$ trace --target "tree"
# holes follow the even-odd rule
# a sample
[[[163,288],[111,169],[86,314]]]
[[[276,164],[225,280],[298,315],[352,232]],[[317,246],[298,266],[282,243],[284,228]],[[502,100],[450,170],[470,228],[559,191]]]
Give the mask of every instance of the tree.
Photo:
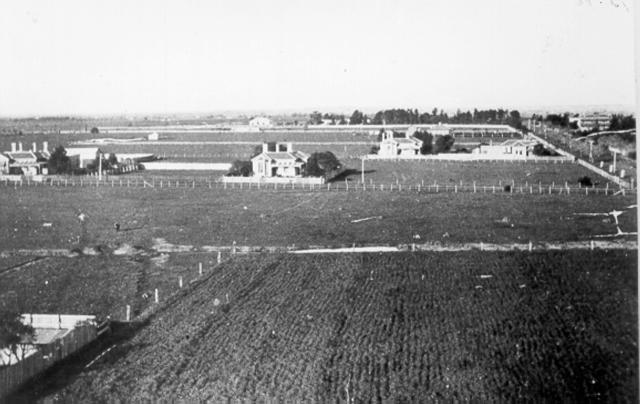
[[[57,146],[54,150],[50,157],[48,161],[48,169],[50,173],[55,174],[61,174],[73,172],[72,171],[71,163],[69,157],[67,157],[65,148],[62,146]]]
[[[435,142],[435,146],[433,152],[434,154],[445,153],[449,151],[450,151],[453,146],[454,142],[454,138],[450,135],[446,135],[437,137]]]
[[[241,176],[246,177],[251,176],[252,172],[252,165],[251,161],[235,160],[232,165],[227,174],[227,176]]]
[[[422,141],[423,142],[420,151],[420,153],[424,155],[427,154],[431,154],[433,151],[433,135],[427,132],[423,131],[417,131],[412,136]]]
[[[322,115],[320,112],[316,111],[315,111],[310,114],[310,116],[309,123],[312,125],[318,125],[322,123]]]
[[[324,152],[314,152],[309,158],[306,165],[306,176],[322,176],[328,179],[335,177],[342,169],[342,165],[335,155],[329,151]]]
[[[358,110],[355,110],[352,114],[349,120],[349,124],[354,125],[364,124],[363,123],[364,117],[363,113]]]
[[[96,127],[92,127],[90,131],[91,134],[99,134],[99,129]]]
[[[556,153],[545,148],[543,144],[539,143],[534,146],[534,147],[532,151],[533,154],[537,156],[553,156],[557,155]]]
[[[18,361],[24,359],[25,345],[28,345],[23,341],[28,341],[34,337],[35,330],[29,325],[23,324],[20,313],[10,310],[4,309],[0,309],[0,349],[8,348],[10,351]],[[22,358],[18,354],[18,348],[22,348]],[[0,367],[9,363],[0,363]]]

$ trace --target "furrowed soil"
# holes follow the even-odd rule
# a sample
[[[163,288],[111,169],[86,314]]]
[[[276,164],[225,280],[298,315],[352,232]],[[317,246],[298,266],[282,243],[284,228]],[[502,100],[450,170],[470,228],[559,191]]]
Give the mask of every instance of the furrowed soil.
[[[494,253],[483,252],[314,255],[307,256],[269,255],[237,258],[220,266],[161,307],[131,340],[120,344],[58,391],[44,383],[20,394],[27,399],[45,398],[82,402],[168,400],[334,401],[381,402],[397,401],[568,402],[637,402],[637,294],[636,253],[596,251],[588,252]]]

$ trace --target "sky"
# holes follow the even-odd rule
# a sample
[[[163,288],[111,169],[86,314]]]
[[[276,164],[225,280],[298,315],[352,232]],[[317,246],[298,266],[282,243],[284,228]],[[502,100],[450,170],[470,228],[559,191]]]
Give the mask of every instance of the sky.
[[[0,116],[165,113],[259,110],[335,110],[397,108],[512,108],[555,106],[616,105],[635,106],[633,0],[405,0],[389,1],[287,0],[185,1],[1,0],[0,9]]]

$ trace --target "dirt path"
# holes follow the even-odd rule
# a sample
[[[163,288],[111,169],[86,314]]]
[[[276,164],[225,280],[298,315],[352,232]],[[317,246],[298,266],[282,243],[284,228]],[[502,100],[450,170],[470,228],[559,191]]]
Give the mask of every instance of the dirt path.
[[[226,246],[208,246],[177,245],[169,243],[162,239],[157,239],[155,245],[149,249],[121,247],[105,254],[124,255],[145,255],[165,253],[192,253],[196,252],[236,254],[259,253],[291,253],[300,254],[311,253],[315,254],[324,253],[358,253],[419,251],[442,252],[469,251],[473,250],[484,251],[547,251],[570,250],[638,250],[637,239],[621,239],[615,240],[598,241],[592,240],[565,242],[506,243],[448,243],[432,242],[420,244],[379,245],[325,246],[243,246],[236,245]],[[62,249],[21,249],[0,251],[0,257],[18,256],[47,257],[53,256],[74,257],[83,256],[79,252]]]

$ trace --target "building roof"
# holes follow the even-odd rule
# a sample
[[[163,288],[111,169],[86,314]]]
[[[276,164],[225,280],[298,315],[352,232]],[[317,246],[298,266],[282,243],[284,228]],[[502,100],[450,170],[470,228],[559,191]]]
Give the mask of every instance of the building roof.
[[[82,159],[88,159],[95,158],[100,151],[100,149],[96,147],[90,147],[86,148],[65,148],[67,156],[78,156]]]
[[[534,141],[519,139],[510,139],[501,143],[500,146],[533,146],[537,143]]]
[[[253,157],[252,160],[259,157],[264,156],[276,161],[281,160],[299,160],[306,161],[309,156],[305,153],[298,151],[291,152],[263,152],[258,155]]]

